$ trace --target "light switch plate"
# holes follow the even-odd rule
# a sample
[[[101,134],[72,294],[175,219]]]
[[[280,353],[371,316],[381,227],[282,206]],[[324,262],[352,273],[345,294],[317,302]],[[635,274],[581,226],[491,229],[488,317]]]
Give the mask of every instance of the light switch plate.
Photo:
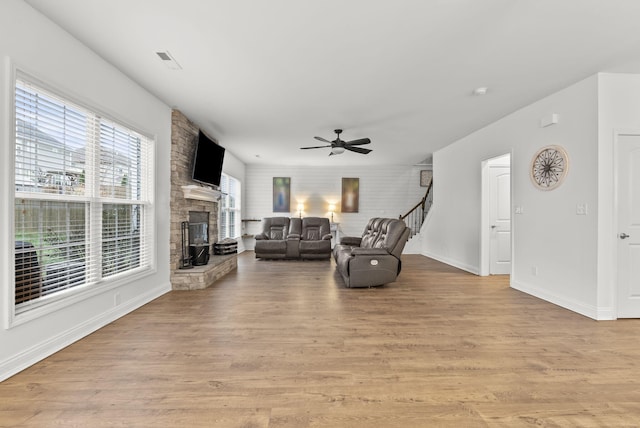
[[[585,202],[584,204],[577,204],[576,207],[576,215],[587,215],[588,213],[588,206]]]

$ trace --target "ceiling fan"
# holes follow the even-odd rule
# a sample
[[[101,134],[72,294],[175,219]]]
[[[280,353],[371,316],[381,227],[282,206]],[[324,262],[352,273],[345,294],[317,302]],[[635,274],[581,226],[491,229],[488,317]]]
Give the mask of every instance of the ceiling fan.
[[[372,142],[369,138],[365,138],[349,141],[344,141],[340,139],[341,129],[337,129],[333,131],[337,134],[337,139],[330,141],[324,138],[316,136],[315,139],[327,143],[330,145],[306,147],[301,147],[301,149],[313,149],[331,147],[331,151],[329,156],[341,154],[346,150],[362,154],[367,154],[373,150],[354,146],[369,144]]]

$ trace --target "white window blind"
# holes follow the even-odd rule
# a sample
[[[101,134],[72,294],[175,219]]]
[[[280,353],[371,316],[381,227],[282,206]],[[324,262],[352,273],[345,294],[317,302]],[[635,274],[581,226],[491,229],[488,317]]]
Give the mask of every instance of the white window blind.
[[[223,173],[221,179],[220,189],[222,194],[221,203],[219,227],[219,239],[231,238],[235,238],[239,236],[241,228],[240,221],[240,203],[241,197],[239,180]]]
[[[151,193],[153,150],[153,141],[147,137],[68,100],[19,76],[15,89],[15,299],[16,313],[21,313],[63,297],[76,289],[94,286],[117,275],[123,275],[151,267],[153,242],[152,226],[153,210]]]

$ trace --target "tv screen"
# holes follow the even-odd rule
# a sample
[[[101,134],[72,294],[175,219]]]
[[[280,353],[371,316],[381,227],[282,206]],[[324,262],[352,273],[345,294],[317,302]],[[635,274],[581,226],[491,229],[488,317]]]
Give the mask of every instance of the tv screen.
[[[209,138],[200,130],[194,156],[192,179],[203,184],[219,186],[221,178],[225,149]]]

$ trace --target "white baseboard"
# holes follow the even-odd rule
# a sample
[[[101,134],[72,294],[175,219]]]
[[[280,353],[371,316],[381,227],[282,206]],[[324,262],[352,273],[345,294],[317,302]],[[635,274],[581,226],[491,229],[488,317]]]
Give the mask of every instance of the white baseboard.
[[[0,362],[0,382],[10,377],[92,333],[110,323],[144,305],[170,291],[171,287],[171,283],[167,283],[150,290],[137,297],[98,315],[66,331],[60,333],[15,355],[4,361]]]
[[[477,266],[473,266],[447,257],[442,256],[438,254],[423,251],[422,255],[452,266],[470,273],[477,275],[479,274],[479,270]]]
[[[511,287],[515,289],[577,313],[595,320],[610,320],[615,319],[613,308],[604,308],[600,309],[595,306],[586,304],[576,300],[555,294],[543,289],[517,281],[512,278],[511,283]]]

